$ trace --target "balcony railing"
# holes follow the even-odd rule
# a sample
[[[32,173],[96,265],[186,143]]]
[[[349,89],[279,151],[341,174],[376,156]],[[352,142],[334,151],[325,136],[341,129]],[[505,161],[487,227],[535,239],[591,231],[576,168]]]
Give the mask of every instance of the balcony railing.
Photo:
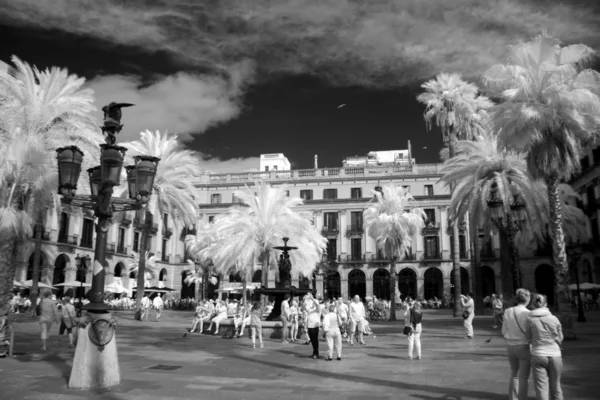
[[[162,255],[161,256],[161,261],[168,263],[169,261],[169,256],[164,254]]]
[[[337,226],[324,226],[322,229],[322,234],[325,235],[339,235],[339,227]]]
[[[82,238],[80,242],[80,247],[91,248],[93,248],[93,239],[86,239]]]
[[[125,227],[129,227],[131,225],[132,221],[132,220],[124,216],[120,223],[121,226]]]
[[[423,255],[423,259],[426,260],[442,260],[443,258],[441,253],[426,253]]]
[[[340,177],[349,176],[353,177],[366,176],[380,176],[399,175],[404,176],[427,175],[441,175],[442,164],[419,164],[407,165],[398,164],[396,165],[366,166],[359,166],[336,168],[308,169],[304,170],[278,171],[256,172],[221,174],[212,174],[207,176],[208,183],[216,184],[229,182],[254,181],[258,179],[272,181],[285,180],[283,181],[304,180],[309,179],[326,180],[332,177]]]
[[[125,255],[127,254],[126,247],[124,246],[118,245],[116,249],[116,253],[119,254]]]
[[[440,228],[440,226],[438,222],[432,221],[434,222],[426,222],[425,226],[422,231],[424,235],[425,234],[438,233]]]
[[[59,235],[57,242],[61,244],[77,245],[77,241],[78,237],[73,235]]]
[[[491,249],[481,249],[480,253],[480,257],[483,259],[493,259],[495,258],[495,254],[493,250]]]
[[[405,256],[404,261],[416,261],[416,254],[412,253],[406,253]]]
[[[346,258],[345,262],[350,263],[364,263],[366,260],[366,258],[364,254],[349,254],[351,255],[347,255]]]
[[[50,241],[50,232],[46,231],[45,230],[42,234],[42,240],[46,241]]]
[[[106,251],[111,253],[115,253],[116,251],[116,244],[114,243],[108,243],[106,246]]]
[[[168,239],[172,236],[173,232],[173,230],[172,229],[167,227],[167,228],[163,226],[162,233],[163,238]]]
[[[352,224],[347,226],[346,233],[347,236],[356,235],[362,235],[364,231],[362,222],[361,224]]]

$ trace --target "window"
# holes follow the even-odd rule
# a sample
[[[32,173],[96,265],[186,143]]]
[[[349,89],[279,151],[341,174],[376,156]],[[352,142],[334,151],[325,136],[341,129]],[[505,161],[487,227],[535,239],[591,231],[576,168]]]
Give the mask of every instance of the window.
[[[313,190],[301,190],[300,193],[300,197],[304,200],[312,200],[313,198]]]
[[[208,222],[210,223],[214,223],[215,216],[213,215],[212,215],[208,217]]]
[[[337,189],[324,189],[323,194],[323,198],[326,199],[337,199]]]
[[[467,259],[467,255],[466,236],[461,234],[460,236],[459,234],[459,257],[462,259]],[[450,237],[450,242],[453,249],[453,237]]]
[[[167,239],[163,239],[162,242],[161,251],[162,257],[162,261],[167,262],[169,261],[167,253],[167,247],[168,241]]]
[[[592,219],[591,220],[591,227],[592,231],[593,243],[597,245],[600,245],[600,234],[598,225],[598,221],[596,218]]]
[[[329,239],[327,245],[327,260],[330,261],[336,261],[337,257],[337,239]]]
[[[594,148],[592,152],[593,159],[592,163],[595,165],[600,165],[600,146]]]
[[[62,212],[61,215],[59,233],[58,241],[64,243],[66,243],[69,231],[69,214]]]
[[[168,214],[166,213],[164,214],[163,215],[163,219],[162,224],[163,222],[163,227],[166,228],[168,227]]]
[[[277,166],[273,166],[273,170],[276,171],[278,170],[278,167]]]
[[[380,193],[381,193],[382,197],[383,195],[383,190],[381,186],[376,186],[374,189],[374,191],[376,191]]]
[[[355,229],[362,230],[363,222],[363,213],[361,212],[351,212],[351,225],[352,229]]]
[[[288,190],[286,190],[285,193],[288,198],[290,195],[290,191]]]
[[[351,239],[351,257],[353,261],[360,261],[362,257],[362,239],[358,238],[355,238]]]
[[[117,252],[122,253],[124,252],[125,244],[125,229],[123,228],[119,228],[118,233],[118,247]]]
[[[338,229],[338,213],[336,212],[327,212],[325,213],[324,214],[324,227],[328,229],[329,230],[334,230]]]
[[[581,166],[581,170],[584,171],[588,169],[590,165],[589,158],[590,157],[586,156],[580,160]]]
[[[425,239],[425,255],[424,253],[425,258],[430,259],[437,259],[439,256],[439,237],[437,236],[426,236]]]
[[[265,172],[268,172],[269,170],[269,166],[265,166]]]
[[[424,209],[427,219],[426,224],[434,224],[435,226],[436,220],[435,209]]]
[[[355,199],[358,198],[362,198],[362,188],[351,188],[351,198]]]
[[[220,204],[221,202],[221,194],[215,193],[216,194],[211,194],[211,204]]]
[[[242,204],[243,202],[239,197],[234,194],[232,196],[232,203],[237,204]]]
[[[403,185],[402,187],[408,192],[410,193],[410,185]]]
[[[82,234],[80,244],[81,248],[82,247],[92,248],[94,223],[94,221],[90,219],[85,218],[83,219]]]
[[[434,192],[433,185],[425,185],[425,195],[428,196],[433,196],[434,194]]]
[[[137,252],[139,251],[140,237],[140,233],[136,231],[135,233],[134,231],[133,242],[133,251]]]

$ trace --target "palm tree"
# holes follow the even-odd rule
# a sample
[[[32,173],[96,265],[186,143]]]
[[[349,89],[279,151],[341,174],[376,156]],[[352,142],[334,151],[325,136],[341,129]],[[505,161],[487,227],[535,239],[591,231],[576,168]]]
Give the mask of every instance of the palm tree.
[[[202,284],[203,293],[202,294],[203,299],[206,299],[208,295],[208,282],[209,268],[212,263],[208,249],[219,240],[214,229],[214,224],[199,222],[196,227],[196,235],[187,235],[185,238],[185,245],[188,252],[194,260],[187,260],[192,269],[192,273],[186,277],[184,282],[188,285],[197,284]],[[196,263],[200,264],[200,270],[196,270]]]
[[[310,215],[294,209],[303,203],[302,198],[289,198],[284,187],[274,188],[263,182],[258,182],[251,188],[247,186],[242,190],[235,192],[235,196],[241,201],[243,205],[230,207],[227,213],[214,221],[215,232],[220,239],[206,250],[214,264],[215,271],[220,274],[240,273],[247,278],[253,271],[255,263],[262,262],[262,285],[268,287],[268,270],[277,263],[277,255],[273,248],[281,245],[284,237],[290,237],[290,243],[299,249],[290,252],[293,275],[311,276],[325,249],[327,241],[311,222]],[[275,277],[279,280],[278,269]]]
[[[471,241],[476,244],[473,256],[476,271],[480,266],[479,227],[483,228],[486,234],[497,230],[487,203],[493,190],[503,202],[505,213],[509,213],[511,204],[516,194],[525,205],[527,219],[523,227],[541,237],[538,221],[543,218],[545,212],[544,185],[533,180],[527,171],[525,160],[515,153],[499,151],[496,137],[490,134],[483,134],[475,141],[457,141],[457,153],[454,158],[446,160],[442,171],[445,175],[439,180],[447,185],[454,185],[450,207],[450,220],[461,221],[467,214],[472,222]],[[504,296],[507,301],[512,298],[515,288],[513,283],[520,275],[517,248],[514,236],[510,234],[509,249],[512,260],[512,270],[502,271]],[[441,158],[447,158],[445,153]],[[476,284],[481,280],[476,280]]]
[[[192,181],[202,173],[199,156],[193,151],[184,149],[176,135],[170,136],[166,133],[145,131],[141,133],[141,140],[122,144],[129,149],[128,156],[146,155],[160,158],[154,184],[151,200],[145,209],[145,224],[142,232],[139,252],[143,255],[147,251],[150,237],[150,229],[154,213],[161,215],[167,213],[173,217],[176,222],[181,222],[187,226],[196,225],[197,217],[196,191]],[[141,297],[138,289],[144,287],[145,258],[141,257],[139,261],[139,272],[137,276],[138,295],[136,299],[136,309],[141,311]]]
[[[364,212],[364,219],[365,229],[368,235],[376,240],[378,247],[390,262],[390,288],[391,310],[389,320],[396,321],[395,310],[396,278],[395,263],[403,259],[406,255],[407,250],[411,247],[413,238],[424,226],[425,213],[418,206],[411,194],[406,189],[392,185],[382,187],[382,192],[372,191],[375,196]]]
[[[427,129],[431,129],[433,120],[441,130],[444,145],[448,147],[450,159],[455,156],[456,146],[456,141],[460,139],[471,140],[483,132],[487,121],[487,111],[492,105],[491,101],[486,97],[478,95],[478,89],[476,85],[463,81],[460,74],[451,74],[441,73],[435,78],[423,84],[425,92],[417,96],[417,100],[427,106],[424,115]],[[456,318],[459,314],[461,289],[459,234],[458,226],[455,222],[452,226],[452,244],[453,273],[455,284],[453,314]]]
[[[570,307],[569,274],[559,188],[560,180],[567,180],[580,166],[581,148],[600,136],[600,73],[586,68],[594,51],[590,48],[581,44],[562,47],[558,40],[544,33],[526,42],[510,47],[507,65],[495,65],[484,74],[483,81],[492,92],[502,97],[503,102],[495,107],[493,114],[493,131],[497,134],[500,147],[524,154],[530,174],[535,178],[544,180],[547,187],[554,264],[557,286],[558,308],[562,315],[563,325],[571,326]]]
[[[3,100],[0,106],[0,111],[4,131],[9,126],[20,129],[20,135],[14,140],[23,140],[23,136],[32,136],[40,139],[43,147],[52,155],[54,149],[67,145],[77,145],[89,156],[85,158],[86,165],[98,157],[98,145],[102,137],[95,127],[90,114],[94,108],[93,93],[90,89],[83,89],[84,79],[68,73],[66,69],[53,68],[48,70],[41,71],[13,56],[12,61],[15,67],[10,74],[0,75],[0,96]],[[38,284],[40,272],[41,245],[44,216],[48,209],[60,209],[60,200],[54,193],[57,182],[57,172],[55,168],[48,168],[49,163],[41,172],[39,182],[31,184],[26,194],[28,206],[28,211],[34,222],[35,244],[31,298],[34,305],[38,294]],[[87,190],[85,175],[82,180],[85,185],[80,185],[80,189]]]
[[[141,288],[145,288],[145,281],[149,281],[154,279],[158,277],[159,273],[156,263],[156,259],[155,255],[146,250],[145,255],[145,260],[144,264],[145,266],[143,275],[144,277],[144,284]],[[131,253],[132,258],[128,262],[128,273],[134,273],[137,278],[139,275],[140,255],[141,254],[134,252]],[[138,292],[140,290],[138,286]]]

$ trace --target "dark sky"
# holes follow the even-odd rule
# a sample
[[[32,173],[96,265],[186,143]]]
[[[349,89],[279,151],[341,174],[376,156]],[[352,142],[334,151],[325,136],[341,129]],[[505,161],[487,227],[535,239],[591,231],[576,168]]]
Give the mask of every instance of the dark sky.
[[[363,155],[372,150],[405,149],[410,139],[414,157],[421,163],[438,162],[441,139],[437,130],[427,133],[422,117],[424,107],[415,100],[419,88],[402,88],[386,91],[361,88],[334,88],[316,77],[304,76],[282,77],[265,84],[251,86],[244,97],[244,109],[238,118],[207,130],[204,134],[199,135],[189,144],[191,148],[221,159],[255,157],[262,153],[282,152],[289,158],[294,168],[312,168],[314,154],[319,154],[319,166],[338,167],[345,156]],[[67,67],[70,72],[90,79],[97,75],[120,74],[136,74],[150,80],[157,74],[167,75],[187,68],[172,61],[168,54],[162,52],[150,53],[138,50],[134,47],[117,46],[97,40],[60,32],[8,27],[0,25],[0,37],[7,38],[0,48],[0,59],[8,63],[12,54],[40,68],[55,66]],[[347,104],[342,109],[336,108],[342,104]]]

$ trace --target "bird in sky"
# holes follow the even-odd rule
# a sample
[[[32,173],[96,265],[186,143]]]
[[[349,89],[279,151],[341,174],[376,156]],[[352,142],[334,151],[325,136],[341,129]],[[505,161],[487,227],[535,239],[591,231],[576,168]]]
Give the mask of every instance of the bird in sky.
[[[346,106],[346,104],[342,104],[338,106],[337,109],[340,109]]]

